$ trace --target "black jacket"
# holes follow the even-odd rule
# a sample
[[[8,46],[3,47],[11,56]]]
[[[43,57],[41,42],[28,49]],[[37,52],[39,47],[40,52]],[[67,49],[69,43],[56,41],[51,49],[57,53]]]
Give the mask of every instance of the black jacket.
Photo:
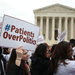
[[[31,75],[48,75],[49,68],[50,64],[50,59],[49,58],[39,57],[33,56],[35,57],[31,57],[31,70],[30,68],[31,72]]]
[[[4,75],[5,72],[6,74],[6,61],[2,55],[0,53],[0,75]],[[3,63],[3,67],[2,65]]]
[[[11,64],[11,67],[7,70],[6,75],[28,75],[28,72],[27,74],[23,68],[20,67],[22,66],[18,66],[15,64]]]

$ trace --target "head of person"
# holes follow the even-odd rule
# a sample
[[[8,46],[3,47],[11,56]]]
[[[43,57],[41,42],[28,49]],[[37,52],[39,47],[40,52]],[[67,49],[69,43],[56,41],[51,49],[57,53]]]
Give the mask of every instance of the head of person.
[[[27,61],[28,61],[29,57],[28,51],[26,50],[23,51],[22,60]]]
[[[55,48],[53,56],[58,59],[60,60],[71,59],[72,57],[72,48],[71,44],[65,41],[61,41],[63,42],[58,43],[56,47]]]
[[[9,60],[10,63],[15,63],[17,56],[16,49],[13,49]],[[27,60],[29,56],[27,53],[27,51],[23,51],[23,54],[21,59],[23,60]]]
[[[48,57],[49,55],[47,54],[50,54],[49,51],[50,53],[49,46],[47,43],[42,43],[40,44],[39,44],[35,50],[34,54],[33,55],[33,56],[42,57]]]
[[[70,42],[73,48],[75,45],[75,39],[70,39]]]
[[[58,43],[56,46],[52,55],[52,58],[51,63],[52,61],[51,66],[52,68],[50,70],[51,73],[56,73],[57,72],[57,68],[58,68],[60,62],[61,64],[61,61],[64,65],[69,64],[64,60],[69,59],[69,60],[72,59],[72,47],[70,43],[65,41],[61,41],[63,42]]]
[[[7,68],[7,72],[12,68],[11,64],[15,64],[17,58],[17,54],[16,49],[13,49],[9,60],[8,63]],[[24,63],[24,61],[28,59],[28,55],[26,51],[22,51],[24,52],[21,59],[21,65],[25,66],[23,65]]]
[[[53,53],[55,48],[57,44],[53,44],[51,48],[51,53]]]
[[[10,52],[9,48],[5,47],[3,49],[3,54],[9,54]]]

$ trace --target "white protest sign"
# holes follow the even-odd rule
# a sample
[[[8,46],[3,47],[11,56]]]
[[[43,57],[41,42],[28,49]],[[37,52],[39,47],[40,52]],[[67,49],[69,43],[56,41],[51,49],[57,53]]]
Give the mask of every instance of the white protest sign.
[[[0,22],[0,36],[1,36],[2,24],[2,22]]]
[[[64,40],[66,33],[64,30],[62,33],[58,35],[57,40],[58,38],[58,42],[60,42]]]
[[[37,40],[37,45],[38,45],[45,42],[44,40],[44,36],[43,35],[39,35],[38,39]]]
[[[39,27],[27,22],[13,17],[6,15],[4,15],[3,20],[3,24],[1,36],[0,41],[0,46],[11,47],[12,48],[16,48],[20,46],[21,46],[25,47],[23,48],[29,50],[34,50],[36,47],[37,39],[39,35]]]

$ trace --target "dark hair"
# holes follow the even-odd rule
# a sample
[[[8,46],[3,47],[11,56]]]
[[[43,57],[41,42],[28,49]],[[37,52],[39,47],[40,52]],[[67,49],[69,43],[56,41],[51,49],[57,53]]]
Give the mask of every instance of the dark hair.
[[[0,56],[2,53],[2,47],[0,47]]]
[[[13,49],[7,66],[6,74],[8,75],[9,74],[11,73],[12,68],[15,68],[14,65],[17,65],[15,64],[16,58],[17,58],[16,49]],[[16,69],[22,68],[20,70],[21,71],[22,75],[28,75],[28,69],[27,66],[25,66],[26,62],[24,60],[21,60],[21,63],[19,68],[16,68]],[[13,69],[14,71],[15,69]],[[21,70],[22,70],[22,71]]]
[[[7,50],[10,48],[5,47],[2,49]]]
[[[52,54],[57,44],[53,44],[51,50],[51,52]]]
[[[3,50],[3,54],[9,54],[8,50],[9,51],[8,49],[10,48],[4,47]]]
[[[73,48],[75,45],[75,39],[70,39],[70,42]]]
[[[15,61],[17,57],[16,51],[17,50],[13,49],[9,60],[8,62],[7,69],[8,73],[11,67],[11,64],[15,64]]]
[[[35,50],[34,54],[32,55],[34,56],[45,57],[45,53],[46,53],[48,46],[49,48],[48,44],[44,43],[40,44],[39,44]]]
[[[2,47],[0,47],[0,61],[3,57],[2,52]]]
[[[50,69],[51,75],[53,75],[53,73],[56,73],[59,65],[58,62],[61,61],[62,61],[62,62],[65,66],[66,64],[65,60],[67,59],[71,59],[72,57],[72,55],[68,53],[72,52],[72,49],[70,43],[63,41],[59,43],[58,42],[57,46],[56,46],[52,56],[51,65],[52,68]]]

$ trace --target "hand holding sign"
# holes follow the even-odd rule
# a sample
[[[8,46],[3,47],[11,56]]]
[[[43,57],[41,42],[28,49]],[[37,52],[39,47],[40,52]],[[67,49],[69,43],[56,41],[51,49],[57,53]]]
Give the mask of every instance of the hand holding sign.
[[[17,57],[18,60],[22,60],[21,59],[24,52],[23,47],[21,46],[16,49]]]
[[[20,66],[21,61],[23,54],[23,47],[21,46],[22,47],[18,47],[16,50],[17,57],[16,60],[16,65],[19,66]]]

